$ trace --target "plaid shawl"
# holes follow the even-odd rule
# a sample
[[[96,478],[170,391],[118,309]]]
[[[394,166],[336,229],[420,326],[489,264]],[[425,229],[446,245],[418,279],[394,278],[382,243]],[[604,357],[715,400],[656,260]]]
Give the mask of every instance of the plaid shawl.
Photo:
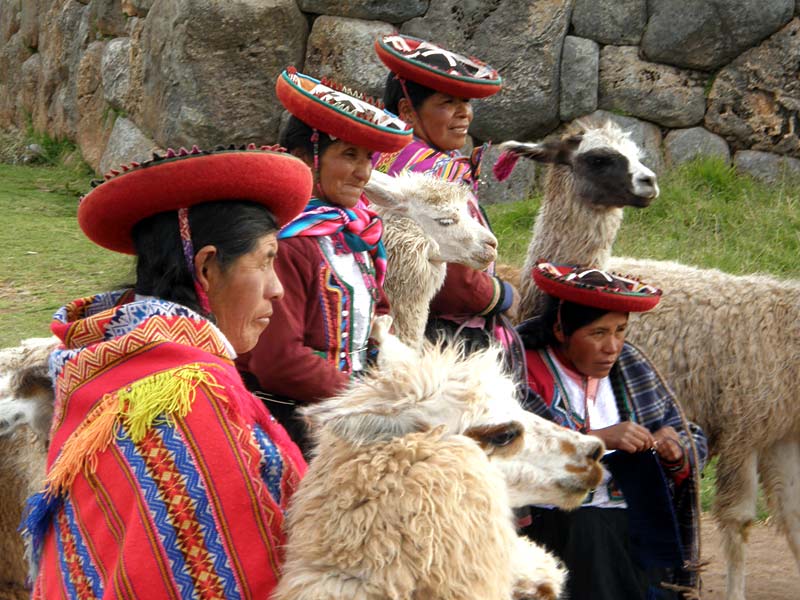
[[[698,540],[697,488],[696,482],[708,456],[706,436],[697,425],[689,422],[689,433],[684,427],[674,394],[652,365],[647,357],[636,347],[626,342],[620,356],[609,375],[616,398],[621,420],[632,420],[654,431],[664,426],[671,425],[686,442],[690,434],[697,448],[699,464],[695,464],[690,452],[691,474],[677,489],[673,489],[673,499],[679,527],[684,557],[689,557],[684,568],[675,574],[678,585],[695,586],[698,574],[693,567],[699,563]],[[569,408],[555,385],[552,401],[549,406],[542,397],[529,389],[524,405],[526,409],[569,428],[570,420],[564,418]],[[537,319],[522,324],[518,329],[525,345],[528,332],[535,329]],[[536,351],[528,350],[529,355]]]
[[[348,208],[333,205],[323,200],[312,198],[302,213],[281,229],[277,239],[304,236],[308,237],[341,235],[346,246],[353,252],[369,251],[374,264],[377,283],[382,286],[386,270],[386,251],[382,240],[383,224],[381,218],[373,211],[363,206]]]
[[[44,492],[30,498],[25,526],[39,568],[32,598],[267,598],[277,582],[285,538],[282,529],[284,511],[306,468],[298,449],[258,400],[248,393],[232,363],[232,350],[216,326],[185,307],[153,298],[136,299],[128,292],[103,294],[71,303],[56,314],[52,328],[64,345],[50,357],[56,397]]]

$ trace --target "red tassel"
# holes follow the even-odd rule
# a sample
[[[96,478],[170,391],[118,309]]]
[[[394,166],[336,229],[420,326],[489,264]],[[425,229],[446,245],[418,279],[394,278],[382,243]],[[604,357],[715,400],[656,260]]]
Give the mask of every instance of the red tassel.
[[[503,181],[510,176],[516,164],[519,159],[519,155],[510,151],[503,151],[493,167],[493,171],[495,178],[499,181]]]

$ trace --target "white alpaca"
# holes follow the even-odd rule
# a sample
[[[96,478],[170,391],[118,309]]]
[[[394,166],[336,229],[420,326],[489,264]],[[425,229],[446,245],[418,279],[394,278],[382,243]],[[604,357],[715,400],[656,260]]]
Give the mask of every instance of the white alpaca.
[[[527,275],[528,265],[543,257],[553,262],[593,265],[640,278],[665,290],[659,306],[630,327],[629,339],[644,350],[673,386],[689,418],[706,430],[711,453],[719,456],[715,513],[723,534],[728,573],[727,600],[744,600],[744,546],[747,530],[755,518],[758,477],[762,481],[772,514],[785,533],[800,570],[800,387],[796,384],[800,368],[800,283],[763,276],[737,276],[710,269],[701,269],[672,262],[610,257],[621,219],[621,209],[614,207],[613,194],[605,204],[595,203],[588,213],[581,198],[564,192],[576,187],[581,175],[559,166],[560,176],[548,180],[548,185],[520,279],[529,292],[523,294],[521,310],[528,317],[538,312],[538,297]],[[508,149],[537,159],[537,145],[508,142]],[[565,149],[564,165],[581,163]],[[552,201],[568,205],[559,210],[548,210]],[[595,130],[587,130],[582,138],[595,137]],[[592,186],[591,178],[581,185]]]
[[[393,177],[374,171],[364,191],[384,220],[383,239],[387,254],[387,268],[384,289],[391,305],[396,335],[407,344],[418,347],[422,344],[431,301],[444,282],[447,262],[459,263],[476,269],[483,269],[496,259],[497,241],[493,234],[471,217],[468,210],[469,190],[464,186],[422,174],[410,172]]]
[[[17,599],[30,598],[30,592],[26,581],[29,571],[23,539],[17,531],[25,499],[41,489],[45,473],[46,445],[53,405],[51,384],[47,372],[47,357],[57,342],[57,338],[36,338],[22,342],[20,346],[0,351],[0,540],[0,598]]]
[[[556,599],[560,593],[565,573],[550,554],[515,533],[510,507],[534,503],[552,503],[569,508],[579,505],[586,492],[599,481],[602,444],[598,439],[568,431],[521,409],[513,382],[503,371],[499,349],[493,348],[464,357],[459,348],[426,345],[419,353],[385,332],[386,324],[375,326],[382,345],[378,368],[337,397],[303,410],[317,426],[318,444],[308,472],[292,500],[287,519],[287,560],[274,600],[379,600],[436,600],[478,598],[483,600]]]

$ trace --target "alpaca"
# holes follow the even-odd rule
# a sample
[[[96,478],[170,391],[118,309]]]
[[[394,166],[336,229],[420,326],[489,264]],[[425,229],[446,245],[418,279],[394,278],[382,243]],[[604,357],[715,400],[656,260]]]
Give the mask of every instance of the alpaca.
[[[459,347],[427,344],[418,352],[388,333],[387,320],[373,326],[381,348],[378,367],[339,396],[302,410],[315,425],[318,444],[308,472],[291,502],[287,517],[287,561],[273,600],[329,600],[345,598],[356,600],[435,600],[477,598],[484,600],[553,599],[558,598],[566,574],[551,555],[515,533],[510,507],[534,503],[550,503],[574,509],[600,478],[598,461],[604,447],[596,437],[578,435],[523,410],[517,401],[515,386],[501,366],[501,351],[495,347],[466,356]]]
[[[665,290],[661,302],[653,311],[633,324],[629,336],[664,371],[691,420],[699,424],[708,435],[710,452],[718,456],[714,513],[722,534],[727,567],[727,600],[745,600],[745,545],[748,529],[755,520],[759,478],[773,519],[787,539],[800,571],[800,388],[796,385],[800,367],[800,280],[783,280],[761,275],[736,276],[713,269],[702,269],[673,262],[612,257],[607,268],[640,278]]]
[[[23,539],[17,531],[25,499],[40,489],[44,479],[47,439],[53,407],[51,382],[47,374],[47,357],[55,344],[56,338],[25,340],[21,346],[0,351],[0,483],[0,537],[3,541],[0,556],[0,598],[20,600],[31,597],[27,582],[29,570]]]
[[[521,292],[519,320],[525,320],[540,312],[541,295],[529,275],[535,264],[541,259],[559,263],[559,256],[572,263],[590,266],[604,265],[612,251],[607,241],[615,238],[622,222],[624,206],[646,207],[660,194],[655,174],[640,162],[641,150],[619,127],[609,121],[600,127],[590,126],[588,122],[581,122],[582,133],[569,135],[559,140],[536,144],[527,144],[511,141],[503,143],[500,147],[511,154],[550,164],[545,180],[545,195],[533,227],[531,240],[520,278],[518,269],[506,267],[498,270],[498,274],[509,281],[517,281]]]
[[[783,281],[767,276],[736,276],[712,269],[701,269],[672,262],[612,257],[611,252],[621,219],[621,210],[609,203],[605,210],[598,204],[592,212],[565,207],[560,210],[546,210],[553,200],[583,208],[583,202],[577,196],[561,195],[558,190],[575,189],[579,184],[568,182],[552,188],[559,180],[549,179],[544,201],[536,221],[521,280],[529,290],[535,287],[525,274],[539,257],[555,262],[592,265],[639,278],[665,290],[658,307],[634,323],[627,337],[646,352],[673,385],[689,419],[701,426],[708,436],[711,454],[719,456],[715,513],[723,535],[728,574],[727,600],[744,600],[744,545],[748,528],[755,518],[758,478],[762,482],[771,512],[785,532],[800,570],[800,401],[796,380],[800,365],[800,281]],[[507,150],[535,158],[546,150],[533,145],[508,142]],[[521,311],[527,317],[537,313],[538,295],[523,292]],[[582,137],[594,136],[594,131],[589,129]]]
[[[414,172],[393,177],[374,171],[364,191],[384,220],[383,239],[387,254],[387,270],[383,287],[390,302],[396,335],[406,343],[419,348],[422,343],[431,300],[444,283],[447,262],[459,263],[477,269],[483,269],[496,259],[497,240],[492,233],[483,227],[468,214],[469,192],[463,186]]]

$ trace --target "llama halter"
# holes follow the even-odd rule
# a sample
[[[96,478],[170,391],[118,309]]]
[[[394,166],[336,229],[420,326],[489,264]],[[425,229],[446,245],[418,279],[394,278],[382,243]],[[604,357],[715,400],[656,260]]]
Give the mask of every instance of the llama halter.
[[[291,66],[279,75],[276,85],[276,92],[280,101],[289,112],[308,126],[332,137],[375,152],[397,152],[411,141],[413,132],[399,117],[384,109],[373,99],[326,79],[320,80],[300,73]]]
[[[118,170],[112,170],[82,199],[78,208],[78,223],[89,239],[106,249],[129,254],[135,254],[131,230],[140,221],[155,214],[187,208],[206,202],[223,201],[249,201],[263,205],[274,216],[279,227],[290,221],[305,207],[312,190],[312,175],[305,163],[285,152],[276,151],[276,147],[258,147],[252,145],[221,147],[214,151],[203,151],[198,148],[170,150],[163,156],[154,153],[152,160],[123,166]]]
[[[451,52],[435,44],[415,37],[398,34],[389,34],[376,40],[374,46],[381,61],[402,81],[406,79],[448,95],[461,98],[483,98],[497,93],[502,88],[502,79],[496,70],[478,59]]]
[[[533,281],[544,292],[559,299],[577,304],[614,312],[645,312],[655,307],[661,299],[661,290],[633,278],[626,278],[597,269],[567,265],[554,265],[548,262],[539,262],[532,270]],[[608,283],[602,284],[586,281],[587,276],[597,274]]]

